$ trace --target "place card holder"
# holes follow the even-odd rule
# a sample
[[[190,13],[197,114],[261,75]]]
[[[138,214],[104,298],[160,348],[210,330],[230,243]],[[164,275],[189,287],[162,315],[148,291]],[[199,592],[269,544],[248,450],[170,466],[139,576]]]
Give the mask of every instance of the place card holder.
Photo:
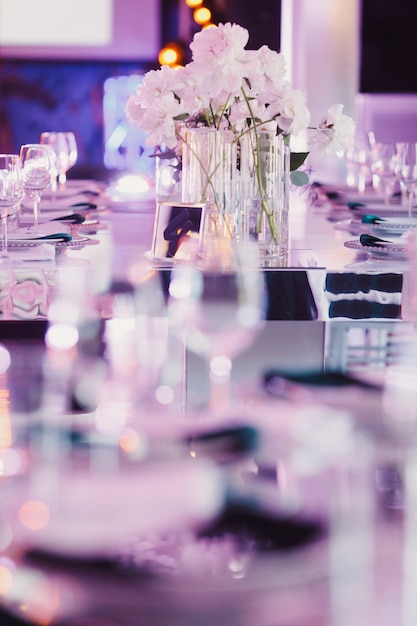
[[[174,260],[172,259],[188,260],[194,257],[198,251],[201,245],[204,221],[205,203],[178,203],[162,202],[157,203],[153,233],[152,250],[151,249],[152,258],[160,260]]]

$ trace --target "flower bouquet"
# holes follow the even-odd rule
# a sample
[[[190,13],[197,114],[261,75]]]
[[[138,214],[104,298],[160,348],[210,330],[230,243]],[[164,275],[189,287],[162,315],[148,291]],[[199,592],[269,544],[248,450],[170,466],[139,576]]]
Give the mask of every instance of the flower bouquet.
[[[192,59],[185,67],[173,68],[166,66],[148,72],[126,104],[126,112],[129,122],[148,133],[147,145],[156,146],[159,157],[177,156],[180,170],[184,151],[190,148],[190,130],[205,127],[221,134],[227,144],[236,145],[236,170],[240,170],[240,153],[243,143],[248,140],[252,154],[252,167],[259,199],[258,232],[265,217],[273,240],[278,241],[280,235],[275,219],[273,194],[267,193],[268,176],[265,172],[265,160],[261,157],[264,133],[280,138],[281,152],[286,145],[289,153],[289,174],[292,184],[303,185],[308,182],[308,175],[302,167],[309,152],[293,152],[290,148],[290,137],[310,128],[313,132],[309,144],[326,153],[343,149],[350,141],[355,129],[354,121],[343,113],[343,104],[332,105],[316,127],[310,127],[310,116],[304,92],[294,88],[285,77],[286,65],[284,56],[265,45],[256,50],[245,49],[249,39],[248,30],[236,24],[226,23],[199,31],[190,44]],[[212,154],[207,162],[194,148],[194,155],[205,175],[205,183],[199,192],[213,191],[211,196],[220,210],[226,210],[219,200],[221,194],[217,186],[217,174],[221,165]],[[243,210],[242,180],[241,176],[236,201],[237,207]]]

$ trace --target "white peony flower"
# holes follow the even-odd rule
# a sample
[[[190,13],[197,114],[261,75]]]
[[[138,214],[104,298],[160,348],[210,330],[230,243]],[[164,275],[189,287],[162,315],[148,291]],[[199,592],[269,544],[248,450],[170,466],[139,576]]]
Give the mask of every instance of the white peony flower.
[[[243,132],[246,127],[247,129],[248,122],[251,118],[251,112],[255,119],[262,120],[267,120],[266,107],[256,100],[250,100],[250,111],[248,107],[248,103],[244,100],[242,100],[237,102],[232,106],[229,118],[232,125],[239,133]]]
[[[156,99],[151,107],[147,108],[141,119],[141,128],[146,132],[150,134],[146,141],[146,145],[153,146],[163,144],[170,148],[175,148],[177,142],[175,118],[184,112],[182,106],[177,100],[172,92],[169,92]]]
[[[201,70],[206,79],[209,90],[214,97],[223,89],[233,93],[238,93],[241,89],[245,66],[245,46],[250,38],[247,30],[235,24],[218,24],[218,27],[204,29],[196,34],[190,46],[193,61]]]
[[[258,51],[258,59],[264,75],[265,81],[264,90],[274,88],[274,89],[278,88],[284,79],[286,71],[286,62],[284,57],[282,54],[268,48],[268,46],[264,45]]]
[[[197,63],[204,66],[210,66],[221,67],[229,63],[233,65],[241,63],[245,56],[245,47],[249,38],[249,34],[246,29],[236,24],[226,23],[228,24],[219,24],[218,27],[205,29],[195,34],[194,38],[190,45],[193,60]]]
[[[317,145],[319,151],[323,153],[328,154],[333,151],[337,151],[341,150],[347,146],[351,140],[355,131],[355,124],[352,118],[343,114],[343,104],[335,104],[328,109],[327,115],[322,118],[310,143]]]
[[[162,145],[180,152],[184,136],[177,133],[180,120],[187,128],[202,124],[233,133],[236,142],[250,128],[262,129],[273,124],[285,135],[294,135],[310,127],[310,113],[307,106],[305,93],[293,87],[285,77],[286,65],[284,56],[265,45],[256,50],[246,50],[249,34],[246,29],[236,24],[228,23],[205,29],[195,35],[190,45],[192,60],[184,68],[174,69],[167,66],[147,72],[135,95],[129,98],[126,104],[126,114],[129,122],[143,129],[149,135],[147,145]],[[343,105],[337,104],[330,107],[316,129],[311,142],[323,153],[341,149],[349,143],[355,128],[354,120],[343,114]]]
[[[296,134],[302,130],[305,130],[308,126],[310,122],[310,113],[306,105],[306,96],[301,90],[296,89],[285,92],[279,105],[279,113],[280,115],[278,121],[279,127],[286,133]]]

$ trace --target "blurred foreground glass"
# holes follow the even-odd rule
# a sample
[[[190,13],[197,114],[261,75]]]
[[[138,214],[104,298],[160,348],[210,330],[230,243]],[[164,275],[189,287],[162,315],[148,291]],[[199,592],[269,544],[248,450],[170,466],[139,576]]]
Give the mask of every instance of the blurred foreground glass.
[[[65,189],[67,177],[67,171],[76,163],[78,154],[76,141],[74,133],[70,132],[51,132],[42,132],[40,136],[40,143],[50,146],[55,156],[55,171],[53,176],[51,189],[53,193],[60,189]]]
[[[373,184],[374,188],[380,190],[384,198],[385,205],[389,203],[394,193],[397,177],[397,149],[395,143],[383,143],[377,142],[372,146],[371,157],[371,170],[373,174]]]
[[[227,408],[230,401],[230,391],[229,387],[233,358],[247,348],[253,341],[262,324],[264,317],[266,293],[263,274],[254,263],[251,244],[235,246],[232,241],[223,239],[225,246],[222,251],[222,259],[207,258],[191,265],[179,265],[174,267],[169,288],[169,297],[168,308],[170,320],[174,327],[184,334],[187,348],[204,358],[209,366],[210,388],[209,406],[214,412]]]
[[[347,184],[352,187],[355,186],[360,193],[364,192],[370,178],[371,144],[369,136],[365,133],[357,132],[351,145],[346,149],[345,156],[347,167]]]
[[[7,227],[8,217],[17,211],[24,194],[23,175],[21,162],[19,156],[15,154],[0,154],[0,204],[2,228],[2,257],[8,257]]]
[[[405,192],[407,200],[408,216],[412,217],[413,204],[415,197],[415,193],[417,186],[417,143],[399,143],[397,146],[397,155],[398,159],[397,168],[397,172],[402,188]]]
[[[42,194],[51,184],[51,179],[54,169],[54,161],[53,154],[49,146],[40,144],[26,144],[21,146],[20,155],[23,171],[23,182],[25,191],[27,195],[33,202],[33,224],[32,233],[39,233],[39,204]]]

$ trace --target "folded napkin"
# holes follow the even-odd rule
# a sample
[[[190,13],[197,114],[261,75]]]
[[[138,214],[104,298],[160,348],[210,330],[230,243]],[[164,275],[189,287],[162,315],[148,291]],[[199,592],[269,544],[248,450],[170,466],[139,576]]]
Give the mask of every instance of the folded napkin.
[[[410,226],[411,227],[417,225],[417,217],[410,217],[398,216],[400,217],[391,216],[383,217],[372,214],[364,214],[361,219],[362,224],[379,224],[381,223],[392,224],[405,227]]]
[[[275,550],[283,551],[299,548],[324,538],[328,532],[323,520],[305,518],[298,516],[291,517],[270,512],[262,509],[252,503],[244,502],[231,502],[225,509],[223,514],[199,533],[199,537],[235,537],[242,542],[253,544],[259,552]]]
[[[403,234],[401,237],[394,239],[383,239],[363,232],[360,236],[360,243],[365,247],[381,247],[387,248],[391,246],[396,247],[404,245],[405,247],[405,237]]]

